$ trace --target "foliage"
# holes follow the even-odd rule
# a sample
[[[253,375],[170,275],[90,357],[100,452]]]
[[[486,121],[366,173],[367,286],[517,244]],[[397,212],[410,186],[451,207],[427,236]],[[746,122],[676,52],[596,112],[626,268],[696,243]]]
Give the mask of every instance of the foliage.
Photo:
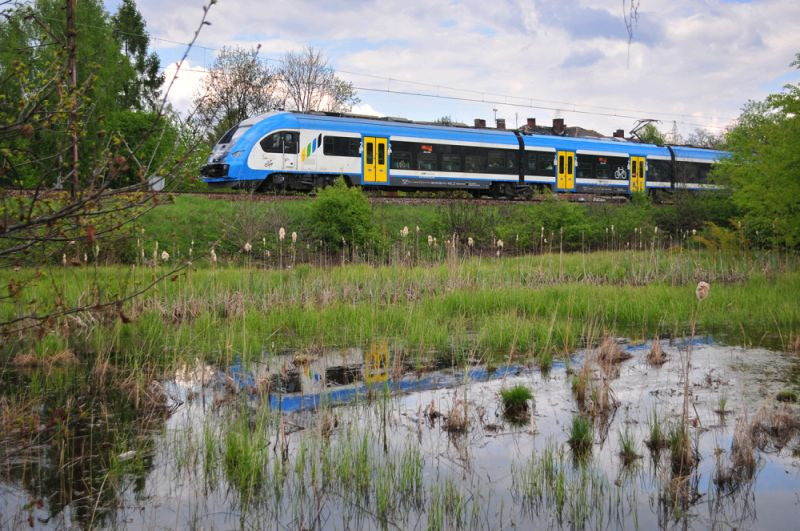
[[[658,130],[652,123],[647,123],[637,134],[638,138],[644,143],[653,144],[660,146],[663,146],[667,143],[665,135]]]
[[[706,130],[698,128],[688,136],[686,143],[692,146],[703,148],[722,150],[726,149],[726,134],[723,132],[716,134]]]
[[[124,108],[132,108],[141,109],[145,107],[152,108],[159,98],[160,88],[164,81],[165,77],[160,71],[161,67],[159,58],[153,51],[148,55],[149,39],[145,27],[145,21],[136,6],[134,0],[123,0],[112,19],[113,35],[121,45],[123,52],[129,59],[134,68],[136,75],[124,82],[120,105]]]
[[[345,245],[367,248],[374,247],[378,242],[377,231],[370,204],[360,188],[347,186],[344,179],[339,179],[336,184],[322,190],[312,204],[309,213],[309,227],[312,237],[325,243],[331,248],[341,248]]]
[[[770,95],[764,102],[749,102],[745,107],[737,125],[728,133],[727,142],[731,157],[717,164],[712,176],[729,185],[733,191],[733,200],[742,211],[742,222],[751,239],[767,242],[776,247],[800,248],[800,84],[787,85],[782,93]],[[793,65],[800,67],[800,53]]]
[[[288,106],[298,111],[350,111],[353,105],[359,102],[352,84],[337,77],[334,70],[328,63],[322,52],[309,46],[302,52],[289,52],[284,55],[280,72],[280,76],[286,93]]]
[[[109,113],[105,121],[106,128],[118,142],[123,143],[130,149],[127,155],[125,164],[120,169],[116,183],[123,186],[142,182],[160,170],[165,170],[164,166],[176,151],[176,143],[178,139],[178,130],[170,121],[154,112],[121,110]],[[131,139],[133,146],[127,145],[127,139]],[[133,139],[143,139],[140,141],[133,141]]]

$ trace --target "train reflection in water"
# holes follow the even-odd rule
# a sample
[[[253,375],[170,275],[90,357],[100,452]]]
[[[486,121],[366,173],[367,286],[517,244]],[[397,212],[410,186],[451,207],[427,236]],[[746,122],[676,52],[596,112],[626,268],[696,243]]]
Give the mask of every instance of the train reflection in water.
[[[394,394],[452,387],[463,383],[465,378],[470,381],[487,381],[521,373],[525,368],[518,366],[504,366],[493,370],[479,365],[466,370],[431,366],[426,373],[392,355],[387,342],[380,342],[369,345],[366,349],[354,348],[327,351],[316,357],[296,356],[292,359],[289,355],[276,356],[252,371],[244,371],[241,364],[237,363],[229,367],[228,374],[240,389],[250,391],[265,390],[272,409],[288,412],[314,409],[323,404],[343,404],[367,397],[386,388]]]

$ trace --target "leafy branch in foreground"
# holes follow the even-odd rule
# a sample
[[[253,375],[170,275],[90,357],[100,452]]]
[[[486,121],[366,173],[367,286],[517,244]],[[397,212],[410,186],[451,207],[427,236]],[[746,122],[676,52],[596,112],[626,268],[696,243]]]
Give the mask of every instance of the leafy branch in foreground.
[[[135,95],[151,99],[155,90],[137,91],[135,82],[144,72],[135,68],[128,55],[130,43],[119,41],[100,2],[89,0],[77,4],[68,2],[65,21],[62,1],[46,0],[34,4],[5,2],[0,8],[0,163],[0,267],[67,262],[68,253],[74,263],[98,263],[100,251],[115,239],[132,239],[134,221],[158,204],[158,195],[149,188],[149,178],[158,175],[176,176],[195,156],[201,138],[175,116],[166,102],[174,80],[207,20],[209,9],[217,0],[208,0],[194,35],[159,103],[148,102],[149,111],[139,110],[145,105],[131,99]],[[0,295],[0,305],[12,305],[11,317],[0,320],[0,332],[11,333],[34,327],[54,326],[59,317],[82,312],[103,312],[147,291],[161,280],[185,268],[185,264],[143,286],[131,286],[129,292],[101,298],[102,290],[94,290],[91,302],[65,307],[57,295],[48,303],[24,300],[25,280],[12,275]],[[117,102],[113,94],[127,95]],[[126,2],[127,9],[135,8],[132,2]],[[70,194],[62,189],[69,182]],[[140,45],[135,56],[143,55]],[[47,268],[37,274],[48,275]]]

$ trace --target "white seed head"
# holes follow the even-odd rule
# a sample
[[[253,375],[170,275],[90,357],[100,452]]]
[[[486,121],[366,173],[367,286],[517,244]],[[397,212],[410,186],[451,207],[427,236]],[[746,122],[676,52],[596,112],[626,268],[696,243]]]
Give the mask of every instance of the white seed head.
[[[705,299],[709,295],[710,285],[706,282],[702,281],[697,284],[695,295],[696,294],[697,300],[701,301]]]
[[[498,239],[496,244],[499,249],[503,249],[504,245],[502,239]]]
[[[250,242],[248,241],[244,244],[243,249],[243,251],[246,253],[250,253],[252,249],[252,246]]]
[[[430,246],[433,244],[434,240],[435,239],[431,236],[433,235],[428,235],[427,240],[428,246]]]
[[[280,227],[278,234],[279,238],[280,241],[284,241],[284,240],[286,236],[286,232],[284,228],[285,227]]]
[[[67,264],[67,258],[66,254],[62,254],[62,265],[66,266]]]
[[[474,241],[472,237],[469,237],[467,242],[469,247],[473,247],[474,245]]]
[[[214,249],[212,248],[210,252],[210,256],[212,263],[216,263],[217,261],[217,255]]]
[[[169,253],[165,250],[161,252],[161,260],[165,262],[167,262],[168,261],[170,257]]]
[[[298,236],[296,232],[293,231],[291,235],[291,239],[292,243],[296,243],[297,241]]]

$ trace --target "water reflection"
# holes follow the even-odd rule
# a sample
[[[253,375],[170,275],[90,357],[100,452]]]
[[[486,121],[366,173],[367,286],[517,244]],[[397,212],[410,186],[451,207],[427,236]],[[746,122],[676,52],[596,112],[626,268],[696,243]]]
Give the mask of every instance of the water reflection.
[[[413,365],[393,354],[387,342],[372,343],[366,348],[355,347],[341,350],[327,350],[312,358],[302,356],[290,362],[287,356],[275,356],[247,371],[239,359],[228,368],[227,372],[240,390],[256,393],[260,387],[259,382],[269,382],[265,396],[272,408],[287,413],[314,409],[323,404],[344,404],[360,400],[385,387],[394,394],[453,387],[467,382],[482,382],[517,374],[528,369],[520,365],[503,366],[498,368],[476,366],[465,369],[443,369],[426,372],[416,370]]]

